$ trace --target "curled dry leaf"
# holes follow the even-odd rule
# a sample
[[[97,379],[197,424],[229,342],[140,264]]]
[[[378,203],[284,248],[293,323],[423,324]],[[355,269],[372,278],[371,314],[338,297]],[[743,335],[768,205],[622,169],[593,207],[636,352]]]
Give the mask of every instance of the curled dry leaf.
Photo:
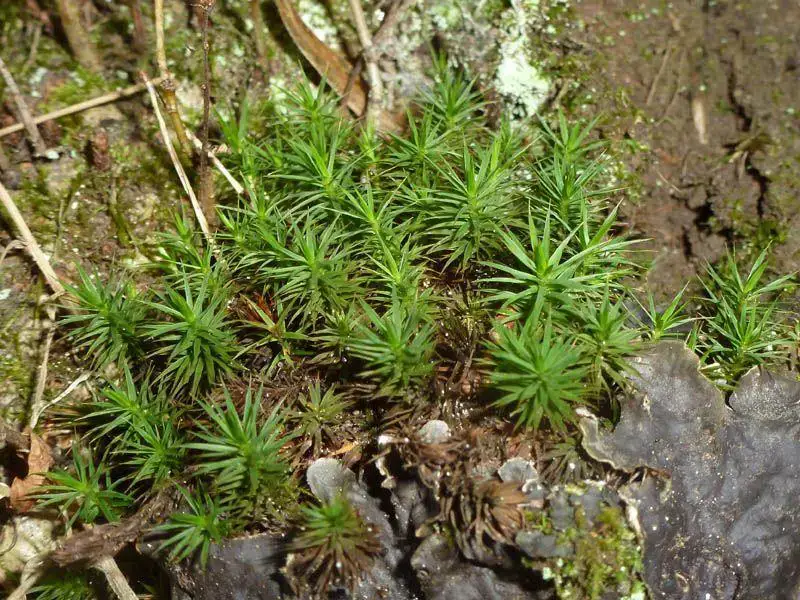
[[[348,83],[352,66],[349,61],[329,48],[304,22],[291,0],[275,0],[281,20],[300,51],[314,68],[339,95],[346,95],[347,107],[358,117],[366,115],[368,88],[359,76],[348,90]],[[383,131],[399,131],[402,127],[402,120],[381,111],[376,117],[376,126]]]
[[[53,459],[47,444],[41,437],[35,434],[30,435],[30,451],[28,457],[28,474],[24,479],[16,478],[12,482],[10,494],[10,502],[13,509],[18,512],[23,513],[33,508],[35,501],[28,497],[30,493],[43,484],[46,478],[46,474],[53,463]]]

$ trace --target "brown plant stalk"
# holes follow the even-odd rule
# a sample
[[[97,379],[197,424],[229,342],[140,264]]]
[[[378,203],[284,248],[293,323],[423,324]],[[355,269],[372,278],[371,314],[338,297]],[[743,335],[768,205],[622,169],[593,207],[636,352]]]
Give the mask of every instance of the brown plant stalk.
[[[191,146],[180,113],[176,92],[177,85],[168,67],[164,39],[164,23],[163,0],[154,0],[154,15],[156,39],[156,59],[162,81],[160,85],[161,97],[182,151],[187,155],[191,155]]]
[[[80,8],[76,0],[56,0],[56,5],[69,46],[77,61],[85,68],[94,72],[100,72],[102,68],[102,63],[91,39],[80,18]]]

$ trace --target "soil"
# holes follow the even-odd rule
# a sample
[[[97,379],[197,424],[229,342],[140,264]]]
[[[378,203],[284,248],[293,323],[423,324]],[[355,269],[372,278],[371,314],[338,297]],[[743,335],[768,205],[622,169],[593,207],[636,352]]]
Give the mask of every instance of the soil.
[[[587,58],[579,68],[581,80],[572,100],[580,112],[606,114],[600,135],[630,149],[618,151],[628,171],[635,174],[632,199],[624,208],[632,228],[650,239],[655,261],[649,275],[650,286],[665,294],[673,294],[707,262],[714,262],[733,244],[749,253],[772,241],[775,245],[775,269],[783,273],[798,270],[800,236],[792,235],[800,218],[800,52],[798,45],[800,6],[791,0],[770,2],[660,1],[631,2],[587,0],[574,4],[570,38],[582,45],[579,52]]]

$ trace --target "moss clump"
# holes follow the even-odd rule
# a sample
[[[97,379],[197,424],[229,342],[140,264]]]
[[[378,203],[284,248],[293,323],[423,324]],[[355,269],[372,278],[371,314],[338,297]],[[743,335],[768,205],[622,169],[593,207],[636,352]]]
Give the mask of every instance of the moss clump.
[[[645,587],[641,577],[643,568],[641,548],[634,532],[628,527],[621,509],[609,506],[603,509],[591,525],[586,521],[581,508],[576,509],[575,518],[576,526],[565,531],[561,536],[564,542],[572,543],[575,555],[567,559],[558,559],[549,570],[556,587],[560,599],[567,600],[596,600],[613,591],[619,594],[618,598],[633,600],[645,598]]]

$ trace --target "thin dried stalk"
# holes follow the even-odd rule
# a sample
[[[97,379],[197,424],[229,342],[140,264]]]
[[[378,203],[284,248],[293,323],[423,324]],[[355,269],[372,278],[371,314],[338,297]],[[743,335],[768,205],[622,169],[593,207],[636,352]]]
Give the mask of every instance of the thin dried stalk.
[[[21,120],[33,145],[36,154],[40,156],[45,154],[47,150],[46,145],[38,130],[30,112],[11,73],[7,68],[5,63],[0,57],[0,73],[16,105]]]
[[[370,88],[368,99],[367,114],[368,118],[373,118],[377,109],[379,110],[383,97],[383,84],[377,62],[372,42],[372,37],[367,25],[360,0],[349,0],[351,10],[353,19],[362,49],[362,53],[366,65]]]
[[[133,44],[136,50],[143,53],[147,47],[147,36],[143,17],[139,3],[139,0],[126,0],[126,4],[127,4],[131,13],[131,17],[133,24]]]
[[[215,155],[215,154],[208,149],[207,154],[215,167],[225,178],[230,184],[238,196],[244,194],[244,188],[233,176],[230,172]],[[190,131],[187,132],[196,150],[202,151],[203,143]]]
[[[201,19],[204,79],[202,86],[203,98],[203,114],[201,135],[202,147],[200,154],[199,165],[200,192],[199,197],[200,203],[208,220],[212,225],[216,225],[216,207],[215,207],[213,178],[208,165],[208,148],[211,94],[211,70],[209,58],[210,45],[208,38],[209,14],[214,6],[215,0],[202,0],[199,6],[202,11]]]
[[[163,0],[154,0],[154,13],[156,40],[156,59],[162,81],[160,87],[162,98],[182,151],[187,154],[191,154],[191,148],[181,116],[175,91],[177,86],[169,70],[167,63],[164,40]]]
[[[27,251],[33,259],[46,281],[48,285],[55,294],[62,295],[66,291],[52,267],[47,256],[44,253],[35,238],[31,232],[13,200],[4,186],[0,182],[0,200],[13,226],[17,231]]]
[[[107,94],[38,116],[32,119],[32,122],[37,125],[45,122],[74,114],[105,104],[113,102],[119,99],[139,93],[147,88],[142,82]],[[25,125],[21,122],[16,124],[0,129],[0,138],[15,133],[24,129]],[[154,84],[160,83],[163,79],[159,77],[152,80]]]
[[[75,0],[55,0],[64,32],[71,50],[78,62],[85,68],[94,72],[99,72],[102,68],[102,63],[93,43],[80,18],[80,8]]]
[[[257,55],[264,68],[268,74],[270,69],[269,49],[267,39],[264,32],[266,28],[262,12],[261,4],[261,0],[250,0],[249,5],[251,19],[253,23],[253,32]]]
[[[191,186],[190,182],[171,141],[168,128],[159,108],[157,95],[154,87],[152,83],[144,72],[139,72],[147,87],[150,97],[157,119],[162,137],[166,146],[174,167],[179,178],[186,193],[189,198],[199,225],[210,247],[214,248],[215,244],[210,232],[209,226],[198,200]]]
[[[138,600],[138,597],[133,590],[116,562],[113,557],[105,556],[97,560],[92,566],[104,574],[109,586],[119,600]]]

